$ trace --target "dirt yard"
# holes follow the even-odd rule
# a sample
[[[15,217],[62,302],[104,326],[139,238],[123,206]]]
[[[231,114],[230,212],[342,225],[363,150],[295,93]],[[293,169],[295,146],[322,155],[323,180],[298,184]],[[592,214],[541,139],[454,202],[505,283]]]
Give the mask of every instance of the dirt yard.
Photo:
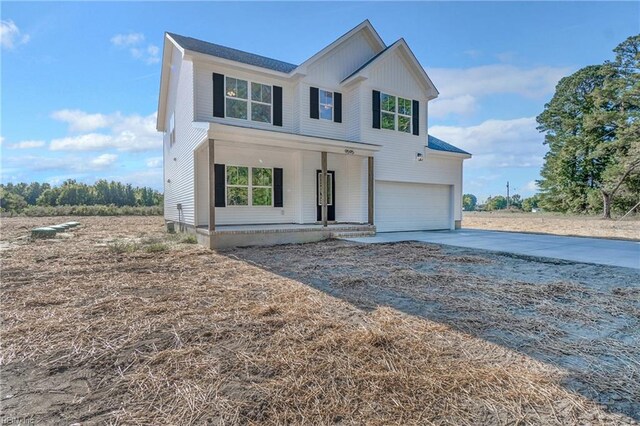
[[[62,424],[285,424],[636,424],[640,418],[640,281],[636,270],[519,257],[415,243],[364,245],[340,241],[213,252],[198,246],[181,235],[166,235],[159,217],[81,218],[82,226],[53,240],[30,241],[22,238],[32,226],[60,223],[73,218],[15,218],[2,220],[0,395],[0,423]]]
[[[612,220],[604,220],[598,217],[588,216],[575,216],[545,213],[480,212],[464,212],[462,226],[468,228],[490,230],[539,233],[561,235],[608,238],[631,240],[640,240],[640,217],[626,218],[622,221]]]

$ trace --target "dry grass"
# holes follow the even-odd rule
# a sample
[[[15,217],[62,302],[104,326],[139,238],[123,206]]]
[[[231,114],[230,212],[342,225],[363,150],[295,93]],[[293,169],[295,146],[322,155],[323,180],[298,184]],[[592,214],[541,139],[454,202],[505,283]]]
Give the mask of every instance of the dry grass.
[[[598,217],[590,216],[575,216],[545,213],[478,212],[464,212],[463,221],[463,227],[467,228],[506,231],[540,233],[560,235],[640,240],[640,217],[635,217],[626,218],[622,221],[614,220],[604,220]]]
[[[2,257],[1,340],[0,358],[2,393],[0,421],[17,417],[32,417],[36,423],[69,424],[75,422],[123,424],[302,424],[511,424],[515,423],[576,424],[632,423],[630,418],[606,412],[588,399],[562,386],[568,372],[462,331],[444,322],[432,321],[388,307],[360,305],[357,301],[340,300],[312,287],[315,280],[355,289],[374,283],[374,288],[396,285],[398,279],[430,286],[409,266],[427,260],[464,265],[489,265],[492,259],[467,254],[451,257],[428,245],[366,247],[337,242],[215,253],[163,233],[160,218],[86,218],[70,238],[29,242],[15,239],[43,219],[7,219],[2,224],[2,239],[7,245]],[[434,275],[434,281],[479,286],[473,276],[444,271]],[[114,242],[129,242],[138,250],[112,250]],[[318,259],[342,262],[329,272]],[[637,351],[628,368],[638,378]],[[144,248],[162,244],[167,249],[151,252]],[[302,274],[296,281],[285,274]],[[437,291],[447,291],[447,286],[437,285]],[[369,275],[376,264],[378,275]],[[363,268],[358,275],[349,268]]]

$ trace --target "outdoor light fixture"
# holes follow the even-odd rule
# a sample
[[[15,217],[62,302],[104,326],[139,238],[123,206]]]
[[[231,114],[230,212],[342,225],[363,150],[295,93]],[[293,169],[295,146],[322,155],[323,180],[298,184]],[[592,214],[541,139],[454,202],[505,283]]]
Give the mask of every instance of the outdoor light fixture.
[[[422,162],[424,159],[424,155],[421,153],[416,153],[416,160],[420,162]]]

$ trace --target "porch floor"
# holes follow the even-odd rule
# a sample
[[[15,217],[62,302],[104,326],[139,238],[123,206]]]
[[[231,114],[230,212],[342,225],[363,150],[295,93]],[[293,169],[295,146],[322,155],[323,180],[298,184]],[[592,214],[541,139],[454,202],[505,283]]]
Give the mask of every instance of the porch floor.
[[[228,234],[242,234],[292,232],[310,232],[325,231],[330,232],[369,231],[375,231],[375,226],[367,224],[353,223],[337,223],[329,224],[326,228],[319,224],[303,224],[289,223],[287,224],[258,224],[236,225],[217,225],[215,229],[211,234],[213,235]],[[198,233],[209,233],[206,225],[197,227]]]

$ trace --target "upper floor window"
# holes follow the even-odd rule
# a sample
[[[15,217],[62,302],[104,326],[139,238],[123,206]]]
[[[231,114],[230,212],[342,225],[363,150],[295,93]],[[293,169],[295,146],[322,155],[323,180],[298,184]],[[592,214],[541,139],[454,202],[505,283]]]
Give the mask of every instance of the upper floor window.
[[[232,77],[226,77],[225,81],[226,85],[225,93],[226,101],[226,116],[241,119],[247,119],[249,118],[253,121],[271,123],[272,103],[272,86],[254,82],[250,82]],[[249,87],[251,88],[249,97]]]
[[[380,95],[381,125],[382,129],[398,130],[402,132],[411,133],[412,131],[412,100],[407,99],[390,95],[382,92]]]
[[[320,89],[319,92],[319,118],[322,119],[329,120],[329,121],[333,120],[333,108],[334,104],[333,97],[333,92],[328,91]]]

